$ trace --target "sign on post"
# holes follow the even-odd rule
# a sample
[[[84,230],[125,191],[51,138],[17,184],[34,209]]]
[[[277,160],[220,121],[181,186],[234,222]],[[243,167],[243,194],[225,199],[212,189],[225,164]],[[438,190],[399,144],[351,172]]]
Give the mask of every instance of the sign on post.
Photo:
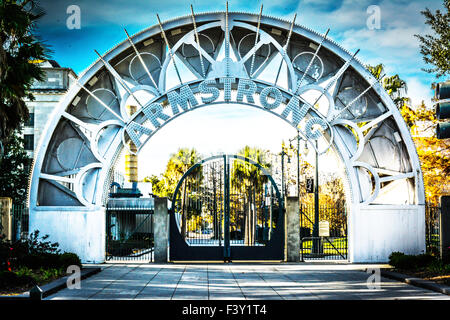
[[[322,237],[329,237],[330,235],[330,228],[329,221],[319,221],[319,236]]]

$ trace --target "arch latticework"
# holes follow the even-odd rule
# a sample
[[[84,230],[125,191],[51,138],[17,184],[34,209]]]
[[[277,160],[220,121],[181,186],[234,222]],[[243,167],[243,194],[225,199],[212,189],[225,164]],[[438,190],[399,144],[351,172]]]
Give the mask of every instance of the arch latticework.
[[[319,139],[319,154],[333,146],[343,162],[346,171],[350,209],[349,233],[359,232],[360,219],[366,219],[370,225],[373,213],[400,212],[411,215],[412,231],[405,230],[391,236],[399,241],[408,232],[422,232],[422,215],[424,200],[424,191],[419,161],[408,129],[395,105],[379,83],[355,57],[326,36],[294,23],[263,15],[227,11],[190,15],[157,24],[125,40],[102,56],[82,74],[63,99],[53,114],[40,143],[34,165],[29,198],[33,227],[42,228],[42,216],[54,212],[101,212],[105,202],[105,191],[110,183],[111,167],[130,138],[139,149],[167,123],[186,112],[205,106],[226,103],[238,103],[261,109],[281,118],[300,131],[302,138],[310,142]],[[390,249],[383,249],[373,255],[360,254],[356,244],[352,247],[350,238],[350,250],[354,250],[353,260],[383,260]],[[422,246],[422,240],[418,238],[403,246],[412,250]],[[125,109],[128,104],[137,105],[137,111],[130,117]],[[392,222],[402,218],[391,215],[387,219]]]

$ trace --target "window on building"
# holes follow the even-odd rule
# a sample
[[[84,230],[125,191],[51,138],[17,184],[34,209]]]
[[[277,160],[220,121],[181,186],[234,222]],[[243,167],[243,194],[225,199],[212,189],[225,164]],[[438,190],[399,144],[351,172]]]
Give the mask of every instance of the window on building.
[[[29,117],[28,121],[25,122],[25,126],[29,127],[33,127],[34,125],[34,113],[29,113]]]
[[[34,135],[32,134],[25,134],[24,137],[24,146],[25,150],[29,150],[33,151],[34,149]]]
[[[33,159],[27,159],[27,161],[25,163],[25,172],[30,174],[31,172],[32,165],[33,163]]]

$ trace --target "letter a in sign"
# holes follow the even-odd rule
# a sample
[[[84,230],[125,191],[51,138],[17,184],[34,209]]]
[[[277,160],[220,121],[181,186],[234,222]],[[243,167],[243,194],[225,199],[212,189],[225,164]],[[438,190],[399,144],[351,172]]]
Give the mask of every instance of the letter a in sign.
[[[139,124],[135,122],[130,122],[126,127],[126,131],[130,138],[134,144],[138,149],[142,146],[140,139],[141,138],[143,134],[150,136],[153,132],[152,130]]]

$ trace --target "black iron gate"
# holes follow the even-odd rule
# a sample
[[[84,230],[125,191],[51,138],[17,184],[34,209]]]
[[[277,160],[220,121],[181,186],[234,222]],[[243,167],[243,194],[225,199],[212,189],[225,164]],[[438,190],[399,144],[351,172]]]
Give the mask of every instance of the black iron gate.
[[[153,208],[145,207],[139,208],[138,206],[128,207],[121,207],[108,204],[106,214],[106,261],[143,261],[152,262],[154,247]]]
[[[347,225],[347,210],[345,205],[341,206],[329,206],[323,205],[318,207],[318,221],[316,222],[315,215],[315,209],[314,205],[300,205],[300,243],[301,257],[303,261],[308,260],[348,260]],[[317,234],[313,232],[316,223]]]
[[[237,155],[221,155],[211,157],[196,164],[187,170],[177,185],[172,200],[172,206],[170,214],[170,261],[219,260],[223,261],[240,260],[284,260],[284,211],[283,202],[276,184],[266,169],[253,160]]]

